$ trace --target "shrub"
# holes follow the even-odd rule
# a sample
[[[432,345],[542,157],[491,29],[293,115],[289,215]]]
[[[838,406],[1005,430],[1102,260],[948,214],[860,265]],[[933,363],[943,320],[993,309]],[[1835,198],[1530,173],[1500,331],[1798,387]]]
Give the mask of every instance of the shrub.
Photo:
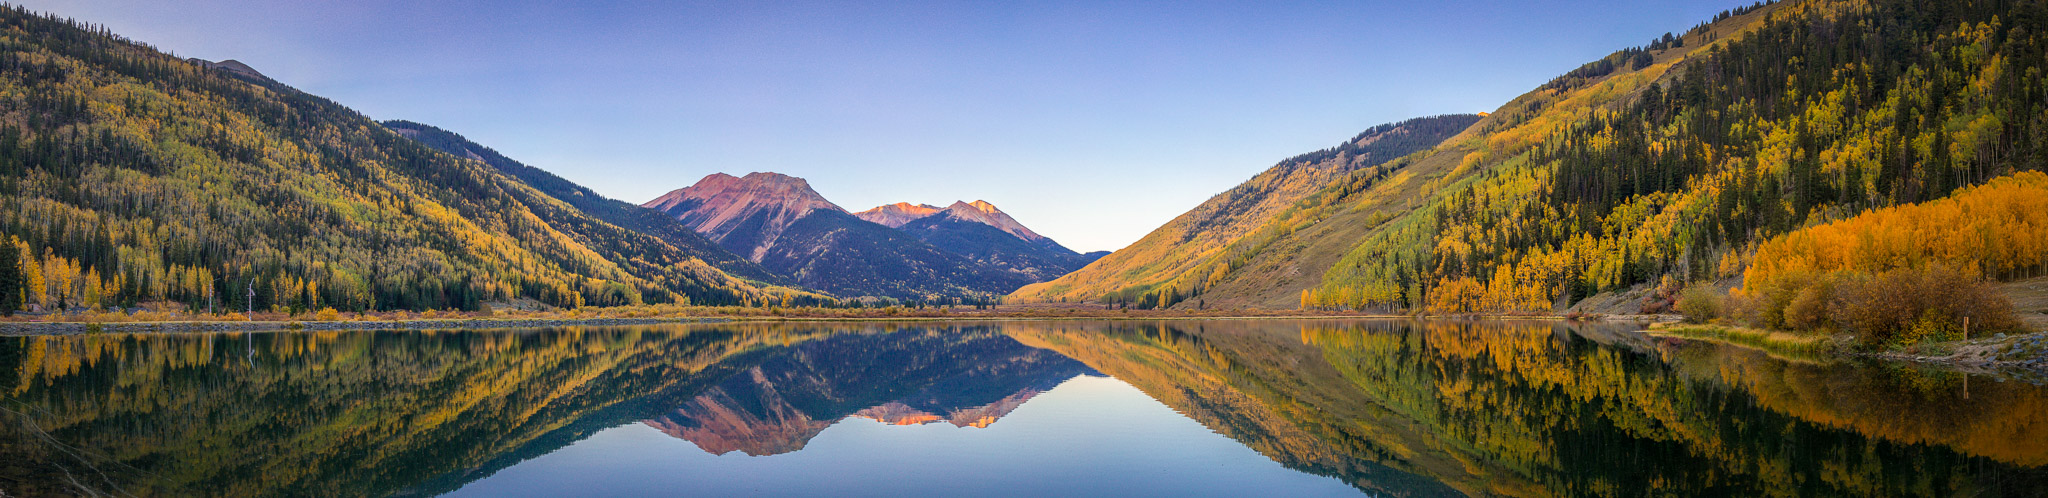
[[[1860,342],[1866,345],[1903,346],[1927,340],[1943,340],[1960,338],[1965,318],[1973,335],[2017,330],[2021,325],[2010,303],[1971,268],[1954,269],[1940,264],[1933,264],[1921,268],[1893,270],[1854,286],[1853,292],[1844,292],[1837,321],[1844,332],[1857,335]]]
[[[1708,285],[1694,285],[1686,287],[1677,300],[1676,308],[1685,318],[1688,323],[1708,323],[1723,316],[1726,303],[1720,292]]]
[[[1827,330],[1836,328],[1832,318],[1840,303],[1836,293],[1837,282],[1849,278],[1843,274],[1829,274],[1809,279],[1803,288],[1786,291],[1790,298],[1784,301],[1784,307],[1781,312],[1784,326],[1790,330],[1811,331]]]
[[[325,321],[333,321],[338,320],[339,316],[338,311],[331,307],[327,307],[316,313],[315,318],[316,320]]]

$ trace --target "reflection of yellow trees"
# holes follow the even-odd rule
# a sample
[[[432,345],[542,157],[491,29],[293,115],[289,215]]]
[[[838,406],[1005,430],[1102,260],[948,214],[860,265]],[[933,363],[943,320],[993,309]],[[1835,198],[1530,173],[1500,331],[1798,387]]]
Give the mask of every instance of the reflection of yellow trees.
[[[454,470],[478,466],[613,405],[668,389],[723,378],[734,355],[816,336],[824,331],[756,325],[658,329],[563,329],[528,333],[460,332],[126,335],[8,338],[0,341],[0,367],[15,370],[0,378],[9,406],[58,439],[90,455],[128,491],[139,494],[267,495],[384,495]],[[36,463],[55,463],[77,468],[74,462],[18,432],[1,436],[0,459],[0,480],[60,485],[60,472]],[[10,419],[0,431],[18,431],[22,424]],[[32,495],[63,490],[9,489]]]
[[[1901,374],[1844,365],[1789,364],[1754,352],[1695,343],[1658,345],[1634,334],[1540,322],[1383,322],[1307,322],[1279,330],[1271,324],[1114,325],[1010,329],[1029,344],[1053,348],[1134,385],[1216,430],[1290,466],[1344,477],[1365,489],[1387,491],[1416,486],[1381,466],[1427,477],[1469,495],[1526,496],[1573,495],[1618,496],[1721,489],[1736,494],[1791,494],[1803,489],[1843,495],[1915,495],[1988,493],[1979,473],[1987,469],[2047,466],[2048,392],[2011,383],[1977,388],[1969,402],[1951,391],[1910,386]],[[1915,468],[1911,479],[1901,479],[1900,468]]]
[[[1779,361],[1754,350],[1735,348],[1686,348],[1686,353],[1672,353],[1679,362],[1704,362],[1718,366],[1712,374],[1721,382],[1755,396],[1761,405],[1809,421],[1901,443],[1939,445],[2024,466],[2048,466],[2048,393],[2037,387],[2016,382],[1977,382],[1969,385],[1969,398],[1964,398],[1960,374],[1923,372],[1914,370],[1846,372],[1838,366]]]

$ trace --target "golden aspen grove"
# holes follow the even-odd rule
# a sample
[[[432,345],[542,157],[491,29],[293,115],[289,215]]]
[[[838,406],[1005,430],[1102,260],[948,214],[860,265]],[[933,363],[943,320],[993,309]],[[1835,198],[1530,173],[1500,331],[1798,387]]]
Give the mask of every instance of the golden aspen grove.
[[[818,296],[732,276],[675,244],[597,219],[479,161],[456,158],[401,136],[355,111],[258,76],[235,74],[174,57],[91,25],[0,7],[0,216],[0,241],[15,247],[22,276],[9,296],[43,309],[134,305],[154,301],[180,302],[192,310],[475,309],[485,302],[525,298],[556,306],[662,303],[731,304],[766,301],[773,295]]]
[[[1688,285],[1732,281],[1766,257],[1761,244],[1802,228],[1847,219],[1872,210],[1941,199],[1959,190],[2048,166],[2048,12],[2039,3],[2010,1],[1810,0],[1756,4],[1723,12],[1711,21],[1596,60],[1515,99],[1431,148],[1342,174],[1202,257],[1200,264],[1177,264],[1165,275],[1084,269],[1043,289],[1120,289],[1142,306],[1212,306],[1355,310],[1400,313],[1561,313],[1596,295],[1647,295],[1643,312],[1669,312],[1669,297]],[[2005,257],[1982,276],[2000,279],[2031,274],[2046,240],[2039,233],[1996,228],[2004,253],[1979,253],[1943,264],[1959,268]],[[1013,297],[1039,300],[1081,297],[1021,292]],[[1963,256],[1930,252],[1930,259]]]

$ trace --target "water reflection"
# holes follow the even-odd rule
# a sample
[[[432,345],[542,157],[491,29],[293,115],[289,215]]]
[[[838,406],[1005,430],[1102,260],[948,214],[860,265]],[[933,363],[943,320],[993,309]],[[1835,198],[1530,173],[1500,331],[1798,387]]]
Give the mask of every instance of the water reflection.
[[[690,441],[713,455],[739,451],[754,457],[800,451],[811,438],[845,417],[860,417],[898,426],[942,422],[962,427],[985,428],[1041,392],[1078,375],[1095,373],[1080,363],[1047,350],[1028,347],[982,326],[963,329],[905,331],[888,334],[845,334],[799,344],[713,386],[676,409],[644,423],[667,434]]]
[[[145,495],[324,495],[439,494],[488,478],[538,472],[534,460],[600,434],[646,434],[727,458],[801,453],[837,424],[942,424],[949,429],[998,431],[1042,393],[1078,376],[1108,375],[1207,428],[1175,438],[1224,438],[1297,472],[1337,478],[1359,490],[1399,496],[1826,495],[2032,495],[2048,484],[2048,390],[2029,384],[1892,366],[1779,359],[1748,350],[1644,337],[1625,326],[1521,322],[1319,321],[1172,321],[1164,322],[1010,322],[930,326],[877,324],[742,324],[485,332],[363,332],[0,338],[0,490],[10,495],[72,494],[87,490]],[[1103,455],[1061,453],[1082,463]],[[1142,447],[1116,458],[1145,458]]]

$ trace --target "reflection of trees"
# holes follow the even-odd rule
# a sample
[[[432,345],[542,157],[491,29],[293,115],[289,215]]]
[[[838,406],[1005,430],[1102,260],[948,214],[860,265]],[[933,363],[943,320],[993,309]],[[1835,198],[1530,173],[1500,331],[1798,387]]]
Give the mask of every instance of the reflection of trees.
[[[561,329],[532,332],[357,332],[0,338],[0,488],[13,495],[68,493],[73,485],[145,495],[372,495],[445,491],[609,427],[651,418],[675,421],[678,409],[707,395],[771,385],[785,395],[783,408],[818,421],[858,412],[883,419],[912,411],[967,419],[1001,412],[1018,388],[1077,369],[1070,361],[1022,346],[1045,347],[1137,386],[1159,400],[1281,463],[1393,495],[1630,495],[1658,493],[1865,495],[2014,494],[2040,488],[2048,460],[2048,391],[2015,383],[1975,382],[1963,400],[1958,379],[1899,370],[1783,362],[1751,351],[1548,323],[1190,321],[1186,322],[1020,322],[988,327],[868,335],[893,329],[843,324]]]
[[[1309,322],[1286,328],[1267,323],[1177,322],[1012,328],[1026,343],[1052,348],[1135,385],[1177,409],[1289,466],[1345,478],[1364,489],[1400,493],[1420,481],[1403,473],[1419,474],[1471,495],[1636,495],[1661,491],[1677,493],[1876,495],[2011,494],[2041,483],[2040,466],[2048,452],[2043,390],[2029,386],[1980,382],[1968,404],[1949,391],[1924,389],[1900,373],[1842,365],[1790,364],[1752,352],[1694,344],[1656,344],[1603,330],[1579,330],[1549,322]],[[1446,491],[1425,485],[1416,494]]]
[[[562,444],[578,439],[551,435],[572,425],[625,401],[725,377],[752,351],[802,340],[818,332],[751,326],[677,329],[568,329],[523,333],[332,332],[328,333],[80,336],[0,338],[0,392],[7,396],[0,422],[0,485],[12,494],[41,495],[67,492],[71,480],[99,490],[119,489],[136,494],[377,496],[512,454],[539,438]],[[82,459],[30,434],[45,430]],[[633,419],[623,413],[610,426]]]

